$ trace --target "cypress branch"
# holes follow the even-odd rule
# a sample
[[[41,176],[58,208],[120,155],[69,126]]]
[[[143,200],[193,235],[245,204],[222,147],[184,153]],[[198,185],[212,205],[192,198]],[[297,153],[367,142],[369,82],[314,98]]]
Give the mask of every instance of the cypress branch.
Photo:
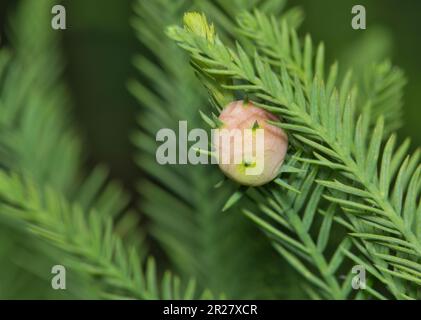
[[[364,113],[355,121],[356,106],[353,91],[346,85],[339,90],[335,88],[337,69],[334,64],[327,76],[326,85],[322,79],[323,61],[321,57],[323,50],[319,49],[315,59],[315,72],[310,72],[313,61],[311,41],[307,38],[304,47],[300,46],[296,32],[287,27],[276,29],[281,43],[277,42],[278,47],[289,48],[290,61],[294,60],[300,65],[304,65],[304,73],[282,61],[276,69],[258,52],[251,58],[247,56],[238,44],[237,51],[227,48],[215,34],[213,43],[191,31],[172,26],[167,33],[191,54],[192,59],[203,64],[199,71],[213,76],[214,70],[224,71],[226,81],[241,80],[248,86],[243,89],[261,101],[259,106],[268,108],[282,116],[285,122],[291,124],[289,132],[296,140],[296,148],[302,143],[313,150],[317,160],[311,160],[313,164],[335,169],[340,165],[343,170],[339,172],[351,188],[345,189],[333,181],[329,188],[351,198],[347,200],[333,197],[326,198],[331,202],[338,204],[349,213],[368,214],[374,217],[385,218],[400,235],[391,234],[386,237],[388,241],[403,243],[407,247],[412,249],[417,261],[421,254],[421,249],[417,234],[416,226],[420,218],[416,214],[420,207],[419,200],[419,151],[404,161],[402,158],[408,150],[399,150],[393,155],[391,146],[393,139],[388,141],[386,152],[380,157],[382,140],[384,133],[384,121],[381,117],[376,123],[370,139],[370,116]],[[382,233],[384,229],[374,228],[365,240],[374,241],[384,249],[389,250],[384,241],[378,241],[377,233]],[[207,24],[205,17],[191,13],[190,17],[198,23]],[[240,88],[223,85],[228,89],[237,90]],[[205,65],[213,64],[211,72]],[[383,162],[381,168],[377,164],[378,160]],[[371,196],[361,198],[362,194]],[[393,257],[393,251],[388,252]]]
[[[100,294],[102,298],[125,299],[191,299],[199,297],[195,292],[195,284],[191,281],[184,289],[180,284],[180,279],[167,272],[161,283],[159,283],[154,259],[149,259],[145,267],[141,267],[141,257],[135,247],[126,247],[124,242],[115,232],[112,219],[108,216],[100,215],[94,211],[86,212],[78,205],[67,202],[61,194],[50,188],[43,189],[30,179],[16,175],[10,175],[0,172],[0,215],[16,222],[24,222],[23,227],[32,234],[46,241],[66,253],[66,265],[91,277],[100,288]],[[203,297],[209,296],[209,292],[205,292]]]

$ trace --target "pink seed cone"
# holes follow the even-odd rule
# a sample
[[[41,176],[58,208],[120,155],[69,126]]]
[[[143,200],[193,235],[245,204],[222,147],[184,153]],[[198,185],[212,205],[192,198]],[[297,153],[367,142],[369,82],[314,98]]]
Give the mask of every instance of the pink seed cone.
[[[214,137],[214,146],[219,155],[219,166],[226,176],[243,185],[254,186],[258,186],[266,184],[276,178],[286,155],[288,144],[288,138],[285,132],[280,128],[274,126],[267,123],[267,120],[280,120],[276,116],[262,109],[255,106],[250,102],[238,101],[231,103],[225,107],[219,117],[222,123],[220,130],[227,130],[233,133],[235,129],[239,129],[243,133],[241,137],[245,138],[244,130],[254,128],[257,121],[258,129],[263,129],[264,137],[263,158],[259,158],[256,148],[257,139],[253,135],[253,152],[252,154],[254,161],[251,166],[255,165],[258,160],[261,165],[263,162],[263,170],[258,174],[247,174],[245,169],[250,167],[250,162],[246,159],[250,159],[250,155],[245,153],[244,147],[244,143],[234,145],[234,138],[231,138],[229,145],[222,143],[218,132]],[[229,164],[222,163],[222,158],[224,155],[230,159]],[[235,156],[244,160],[240,163],[234,163]]]

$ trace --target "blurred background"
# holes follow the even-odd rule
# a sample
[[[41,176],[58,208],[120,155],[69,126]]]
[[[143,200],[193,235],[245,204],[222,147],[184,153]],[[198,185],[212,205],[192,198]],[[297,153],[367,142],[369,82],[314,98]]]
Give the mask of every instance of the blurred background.
[[[136,183],[145,176],[134,161],[136,150],[129,138],[136,129],[136,117],[142,109],[127,88],[128,80],[139,77],[132,60],[135,54],[149,55],[147,50],[138,42],[130,24],[134,15],[133,10],[133,1],[125,0],[66,0],[61,2],[67,10],[67,31],[55,31],[61,36],[65,65],[64,80],[69,86],[72,97],[72,109],[78,129],[83,139],[88,160],[85,164],[87,170],[97,164],[106,164],[110,169],[112,178],[122,182],[125,188],[132,198],[132,207],[138,209],[135,204],[141,196],[136,190]],[[411,136],[414,148],[421,145],[421,134],[419,124],[421,113],[421,1],[403,0],[290,0],[288,6],[300,6],[305,14],[305,21],[300,29],[302,33],[310,33],[316,42],[324,41],[329,61],[339,60],[342,67],[351,65],[355,68],[363,68],[373,59],[385,58],[389,57],[393,63],[403,69],[408,79],[404,99],[404,116],[405,124],[400,131],[400,138]],[[8,44],[7,19],[15,12],[20,0],[0,0],[0,26],[3,46]],[[367,30],[352,30],[351,25],[351,8],[357,4],[365,5],[367,12]],[[274,296],[292,298],[302,293],[294,293],[294,278],[285,279],[285,286],[290,288],[291,292],[277,292]],[[159,247],[152,244],[152,252],[162,260],[167,259]],[[283,264],[281,268],[283,273],[289,272]],[[28,292],[29,297],[35,296]],[[164,7],[162,14],[166,15]]]

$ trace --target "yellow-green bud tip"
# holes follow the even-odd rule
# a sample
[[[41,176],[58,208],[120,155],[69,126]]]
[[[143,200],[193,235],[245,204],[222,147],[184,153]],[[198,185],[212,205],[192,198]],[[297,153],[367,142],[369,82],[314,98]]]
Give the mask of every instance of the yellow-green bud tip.
[[[186,30],[206,39],[212,43],[214,43],[215,37],[215,29],[213,24],[209,24],[205,15],[206,14],[195,12],[189,12],[184,15],[183,21]]]

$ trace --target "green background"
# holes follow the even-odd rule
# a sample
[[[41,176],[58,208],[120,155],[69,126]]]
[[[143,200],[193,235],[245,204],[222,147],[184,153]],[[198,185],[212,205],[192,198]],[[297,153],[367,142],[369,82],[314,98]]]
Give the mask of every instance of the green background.
[[[135,151],[129,139],[136,126],[135,118],[139,109],[138,104],[128,91],[126,85],[129,79],[138,76],[132,64],[132,57],[141,50],[129,24],[132,16],[132,0],[68,0],[62,2],[67,10],[67,30],[58,32],[62,34],[64,55],[67,62],[65,76],[72,93],[74,116],[85,141],[89,160],[87,165],[92,166],[98,163],[106,163],[111,169],[112,176],[124,182],[127,190],[131,191],[134,205],[139,194],[133,189],[141,174],[133,160]],[[363,1],[339,0],[291,0],[289,6],[301,6],[306,15],[301,31],[310,33],[316,42],[325,41],[329,62],[337,59],[345,64],[362,64],[379,55],[379,42],[382,56],[391,58],[393,63],[403,69],[408,79],[408,84],[405,89],[404,126],[400,132],[400,139],[408,136],[412,138],[414,148],[421,145],[421,137],[419,128],[421,91],[421,20],[421,1],[409,0],[369,0]],[[367,30],[352,30],[351,25],[351,7],[357,4],[363,4],[367,10]],[[7,42],[6,17],[13,12],[18,0],[1,0],[0,7],[1,35]],[[358,49],[364,44],[364,52]]]

